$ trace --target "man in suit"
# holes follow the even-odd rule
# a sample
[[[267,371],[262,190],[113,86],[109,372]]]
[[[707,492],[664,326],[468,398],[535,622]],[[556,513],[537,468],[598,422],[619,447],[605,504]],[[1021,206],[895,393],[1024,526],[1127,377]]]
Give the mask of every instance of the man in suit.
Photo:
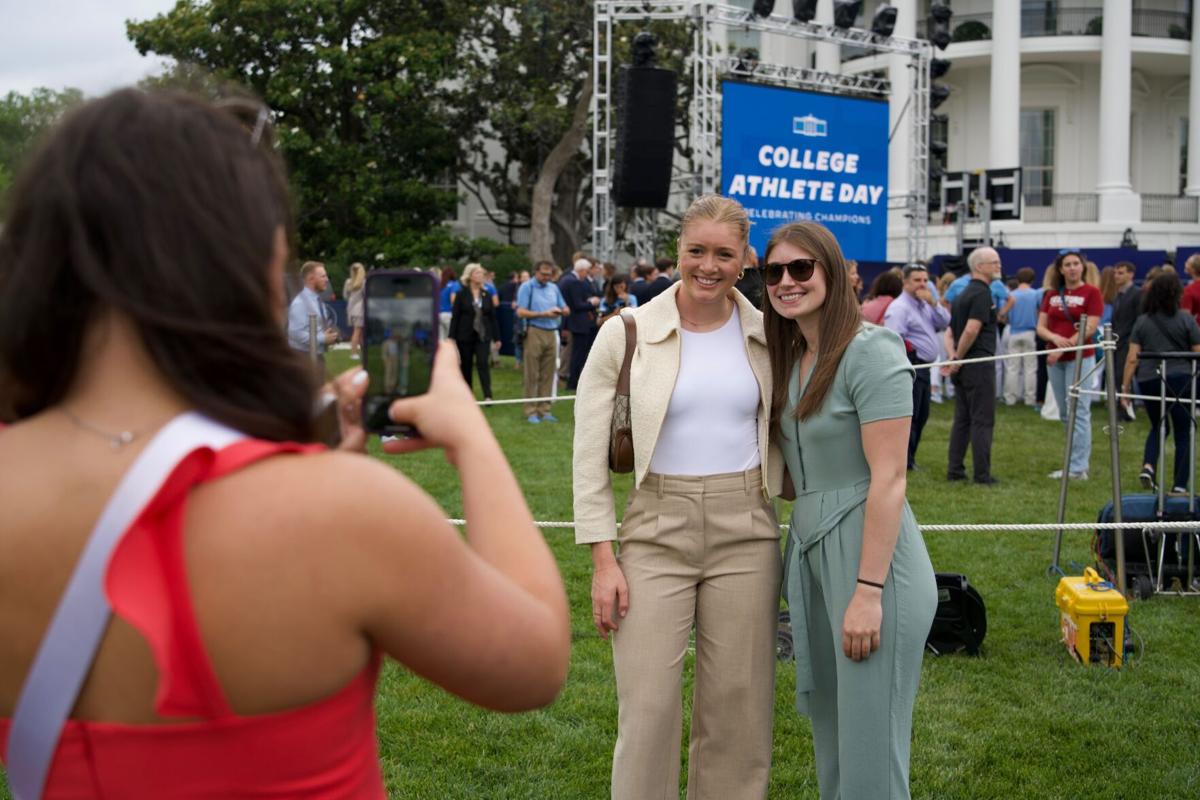
[[[596,310],[600,302],[600,296],[589,279],[589,274],[592,264],[587,258],[579,258],[573,264],[573,273],[566,275],[560,283],[560,290],[568,308],[567,328],[571,335],[570,370],[567,387],[571,391],[576,388],[597,331]]]
[[[320,299],[321,294],[328,290],[329,282],[324,264],[311,261],[303,264],[300,274],[303,288],[293,299],[289,307],[287,332],[289,345],[294,349],[310,353],[310,338],[309,319],[314,316],[317,321],[315,344],[316,357],[314,365],[320,378],[324,381],[324,353],[327,347],[338,341],[339,333],[333,315]]]

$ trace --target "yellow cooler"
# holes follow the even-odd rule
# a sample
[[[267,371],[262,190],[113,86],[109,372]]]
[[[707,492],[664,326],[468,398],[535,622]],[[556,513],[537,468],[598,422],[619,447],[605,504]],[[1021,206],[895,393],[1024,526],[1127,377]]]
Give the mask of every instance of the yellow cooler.
[[[1113,585],[1103,580],[1095,570],[1089,567],[1085,569],[1083,577],[1062,577],[1056,589],[1056,604],[1059,609],[1063,643],[1077,660],[1085,664],[1103,664],[1119,668],[1123,661],[1126,616],[1128,612],[1128,602]]]

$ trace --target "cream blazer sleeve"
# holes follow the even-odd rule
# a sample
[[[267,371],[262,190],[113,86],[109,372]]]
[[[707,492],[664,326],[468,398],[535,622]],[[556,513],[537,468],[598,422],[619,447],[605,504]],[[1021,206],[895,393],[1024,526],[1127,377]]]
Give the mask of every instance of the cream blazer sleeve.
[[[618,318],[601,325],[578,383],[575,400],[575,424],[573,450],[573,500],[576,544],[583,544],[615,540],[617,533],[611,478],[608,466],[608,450],[616,384],[625,350],[625,328]]]

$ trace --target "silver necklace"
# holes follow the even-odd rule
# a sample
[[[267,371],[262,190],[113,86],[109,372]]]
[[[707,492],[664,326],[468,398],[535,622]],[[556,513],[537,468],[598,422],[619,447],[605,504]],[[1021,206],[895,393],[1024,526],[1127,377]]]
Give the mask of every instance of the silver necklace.
[[[75,426],[85,431],[101,437],[107,440],[110,448],[115,451],[119,451],[143,434],[146,430],[123,430],[114,433],[103,429],[85,421],[66,408],[61,406],[62,411]]]

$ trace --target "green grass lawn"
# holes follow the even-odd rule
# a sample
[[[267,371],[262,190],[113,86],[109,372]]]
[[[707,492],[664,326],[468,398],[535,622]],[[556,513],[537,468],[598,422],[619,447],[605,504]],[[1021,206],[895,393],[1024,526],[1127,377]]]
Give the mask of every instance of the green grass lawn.
[[[1146,644],[1141,659],[1122,670],[1076,665],[1059,642],[1054,580],[1046,574],[1052,553],[1053,533],[956,532],[925,535],[935,570],[965,573],[987,602],[989,629],[983,658],[926,656],[915,716],[911,782],[914,798],[1086,798],[1118,794],[1150,798],[1200,798],[1200,599],[1161,597],[1133,604],[1129,621]],[[389,663],[378,696],[380,751],[390,796],[405,798],[606,798],[617,711],[609,649],[590,623],[590,563],[586,549],[574,545],[570,529],[545,530],[566,583],[572,610],[573,652],[567,685],[555,704],[539,712],[510,716],[479,711]],[[1026,407],[998,410],[992,471],[1003,483],[994,489],[944,481],[952,404],[935,406],[917,459],[924,469],[910,474],[908,498],[921,523],[1053,522],[1059,486],[1045,475],[1062,464],[1062,425],[1043,421]],[[517,406],[493,407],[485,412],[539,520],[571,520],[572,403],[555,405],[559,424],[528,425]],[[791,664],[779,664],[771,798],[817,798],[809,724],[792,709],[793,675]],[[1068,521],[1092,521],[1110,496],[1109,444],[1096,406],[1090,481],[1070,487]],[[457,475],[437,452],[389,458],[376,452],[436,497],[451,518],[462,514]],[[1144,414],[1121,434],[1122,480],[1134,492],[1146,426]],[[1063,562],[1076,574],[1090,561],[1090,534],[1075,531],[1064,538]],[[496,398],[522,396],[519,374],[508,359],[493,375]],[[346,352],[330,354],[331,370],[351,365]],[[626,493],[630,476],[617,478],[618,496]],[[685,664],[688,692],[692,662]]]

